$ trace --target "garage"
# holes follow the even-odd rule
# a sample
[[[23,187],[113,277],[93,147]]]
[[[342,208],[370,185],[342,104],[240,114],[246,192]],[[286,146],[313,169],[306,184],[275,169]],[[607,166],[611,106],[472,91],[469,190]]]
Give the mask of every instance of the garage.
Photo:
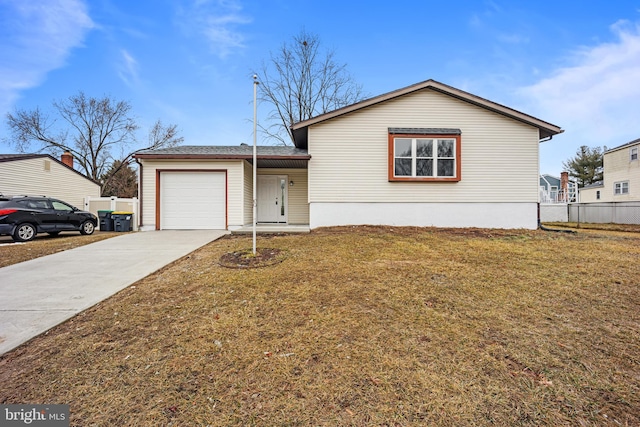
[[[160,229],[226,229],[226,173],[222,171],[161,171],[160,176],[160,201],[159,205],[160,211]]]

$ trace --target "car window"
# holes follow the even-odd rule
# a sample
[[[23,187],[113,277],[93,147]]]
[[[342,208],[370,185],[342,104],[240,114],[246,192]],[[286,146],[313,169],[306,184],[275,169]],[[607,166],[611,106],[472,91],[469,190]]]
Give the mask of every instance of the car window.
[[[52,200],[51,202],[55,210],[71,211],[74,209],[71,206],[59,201],[56,201]]]
[[[47,201],[45,200],[36,200],[30,202],[29,206],[38,209],[51,209],[51,207]]]
[[[19,206],[23,206],[32,209],[51,209],[50,205],[48,204],[46,200],[36,200],[24,199],[22,200],[17,200],[16,202]]]

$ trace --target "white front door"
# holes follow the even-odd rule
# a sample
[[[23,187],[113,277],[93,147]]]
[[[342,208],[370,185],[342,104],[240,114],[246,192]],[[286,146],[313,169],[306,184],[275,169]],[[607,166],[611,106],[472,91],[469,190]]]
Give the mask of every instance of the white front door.
[[[258,175],[257,180],[257,221],[271,223],[287,223],[287,184],[288,186],[287,176],[265,175]]]

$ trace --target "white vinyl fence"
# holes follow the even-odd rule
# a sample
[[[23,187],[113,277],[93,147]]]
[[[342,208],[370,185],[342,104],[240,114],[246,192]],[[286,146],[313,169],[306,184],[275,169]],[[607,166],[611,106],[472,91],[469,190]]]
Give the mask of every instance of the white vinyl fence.
[[[547,222],[569,222],[568,204],[564,203],[553,203],[549,204],[545,203],[540,203],[540,221],[544,223]]]
[[[139,213],[139,200],[135,198],[99,197],[94,197],[88,196],[84,198],[84,209],[98,216],[98,210],[103,210],[127,212],[133,212],[132,223],[131,223],[133,231],[138,231]]]

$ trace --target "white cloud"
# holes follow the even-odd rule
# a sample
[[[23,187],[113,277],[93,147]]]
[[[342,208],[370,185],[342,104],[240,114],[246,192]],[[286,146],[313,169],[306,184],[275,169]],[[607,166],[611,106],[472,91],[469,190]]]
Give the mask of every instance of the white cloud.
[[[640,136],[640,24],[620,21],[611,26],[611,30],[615,37],[615,41],[581,48],[569,55],[566,65],[546,74],[548,76],[535,84],[519,89],[519,95],[523,96],[529,110],[540,117],[562,126],[567,132],[560,138],[566,142],[564,151],[559,148],[548,150],[550,154],[565,160],[573,154],[579,145],[615,147]]]
[[[525,44],[530,42],[530,38],[524,35],[515,33],[500,33],[496,36],[498,40],[504,43],[513,44]]]
[[[571,124],[574,129],[570,129],[567,124],[567,131],[590,134],[599,140],[603,137],[623,131],[622,123],[637,123],[640,116],[640,32],[640,25],[631,25],[626,22],[618,22],[611,27],[617,38],[615,42],[582,48],[573,55],[572,65],[560,68],[546,78],[531,86],[521,89],[521,94],[532,101],[537,111],[544,112],[545,116]],[[635,128],[636,133],[640,133],[640,128]]]
[[[191,7],[182,10],[183,27],[191,31],[195,30],[199,35],[203,35],[206,39],[212,52],[223,59],[234,51],[245,47],[245,37],[238,29],[239,26],[253,22],[248,16],[242,13],[242,7],[239,1],[233,0],[195,0]]]
[[[0,114],[8,111],[23,90],[35,87],[42,83],[49,72],[63,66],[71,50],[76,47],[81,46],[88,31],[93,28],[94,24],[88,14],[86,4],[81,0],[0,0],[0,63]]]
[[[135,84],[139,81],[138,68],[139,68],[137,60],[126,50],[123,49],[121,52],[122,57],[122,61],[119,67],[118,74],[121,79],[129,86],[133,86]]]

